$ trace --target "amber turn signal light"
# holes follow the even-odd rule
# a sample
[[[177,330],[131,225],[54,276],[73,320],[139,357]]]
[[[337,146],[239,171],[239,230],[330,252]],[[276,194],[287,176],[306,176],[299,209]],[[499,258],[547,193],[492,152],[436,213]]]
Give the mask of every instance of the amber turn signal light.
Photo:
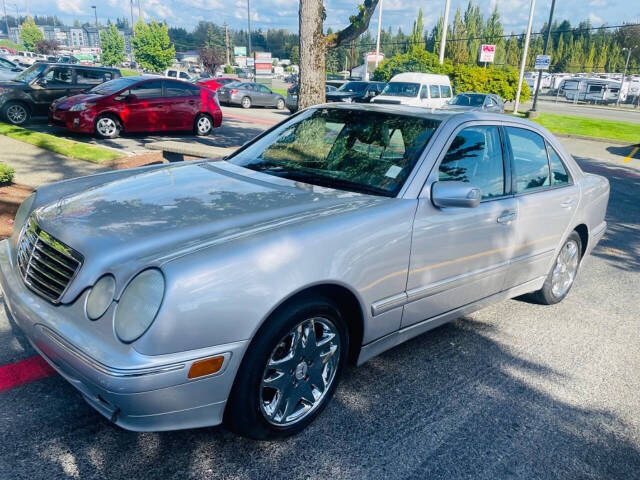
[[[224,356],[216,356],[209,358],[205,359],[194,362],[191,366],[188,374],[188,378],[191,379],[212,374],[220,371],[224,361]]]

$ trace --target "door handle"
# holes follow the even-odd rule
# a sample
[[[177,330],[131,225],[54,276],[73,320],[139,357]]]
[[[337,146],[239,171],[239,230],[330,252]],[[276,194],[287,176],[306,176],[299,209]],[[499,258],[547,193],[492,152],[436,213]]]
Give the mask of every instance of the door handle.
[[[572,198],[570,198],[561,203],[561,207],[564,208],[568,208],[572,206],[574,204],[575,200]]]
[[[506,212],[497,218],[497,222],[503,224],[504,224],[508,223],[512,221],[517,217],[517,213],[515,212]]]

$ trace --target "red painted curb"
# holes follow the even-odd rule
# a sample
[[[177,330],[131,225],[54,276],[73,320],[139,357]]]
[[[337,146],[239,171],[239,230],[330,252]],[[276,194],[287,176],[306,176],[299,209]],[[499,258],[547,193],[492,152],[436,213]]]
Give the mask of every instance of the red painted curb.
[[[231,114],[224,114],[223,118],[257,124],[262,124],[272,126],[279,122],[263,119],[243,116]]]
[[[55,371],[41,356],[35,356],[18,362],[2,366],[0,366],[0,392],[14,388],[27,383],[45,378],[55,373]]]

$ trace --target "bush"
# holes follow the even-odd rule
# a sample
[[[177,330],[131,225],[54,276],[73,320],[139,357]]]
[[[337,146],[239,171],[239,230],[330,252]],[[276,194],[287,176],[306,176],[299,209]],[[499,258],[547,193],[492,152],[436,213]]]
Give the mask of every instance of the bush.
[[[8,185],[12,183],[14,178],[15,172],[13,168],[8,165],[4,163],[0,163],[0,185]]]
[[[234,73],[234,69],[233,67],[229,65],[225,65],[224,68],[224,73],[227,74],[232,74]]]
[[[411,48],[407,53],[401,54],[399,53],[388,59],[383,60],[373,74],[373,80],[388,82],[391,78],[397,74],[407,72],[418,72],[444,74],[450,74],[453,69],[451,62],[447,59],[443,65],[439,65],[438,56],[425,50],[426,49],[416,46]]]

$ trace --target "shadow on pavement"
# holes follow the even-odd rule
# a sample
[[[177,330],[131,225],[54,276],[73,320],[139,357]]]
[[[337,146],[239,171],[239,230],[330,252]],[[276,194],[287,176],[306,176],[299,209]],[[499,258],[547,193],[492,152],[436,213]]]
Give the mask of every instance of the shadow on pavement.
[[[613,146],[613,145],[606,148],[606,149],[610,154],[619,156],[624,158],[631,154],[635,147],[636,146]],[[640,155],[636,155],[635,158],[640,158]],[[637,145],[640,146],[640,144]]]

